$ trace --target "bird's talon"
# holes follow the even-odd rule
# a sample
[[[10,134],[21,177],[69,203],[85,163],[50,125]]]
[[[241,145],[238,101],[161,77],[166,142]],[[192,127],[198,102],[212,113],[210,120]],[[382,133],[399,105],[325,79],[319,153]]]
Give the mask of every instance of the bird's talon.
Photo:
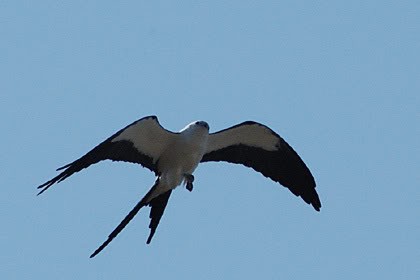
[[[193,184],[191,182],[187,182],[186,186],[187,190],[191,192],[193,189]]]
[[[190,193],[193,189],[193,186],[194,176],[190,174],[185,174],[184,177],[185,175],[186,183],[186,187],[188,191],[189,189]]]

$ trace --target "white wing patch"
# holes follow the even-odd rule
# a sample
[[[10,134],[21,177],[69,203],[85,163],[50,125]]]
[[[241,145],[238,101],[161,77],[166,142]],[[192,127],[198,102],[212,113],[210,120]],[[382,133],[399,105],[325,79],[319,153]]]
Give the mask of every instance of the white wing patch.
[[[116,137],[111,141],[114,142],[124,140],[132,142],[134,147],[140,152],[153,158],[154,164],[160,156],[175,138],[177,134],[164,129],[159,123],[157,118],[150,118],[146,118],[138,121],[129,126],[125,129]]]
[[[207,153],[234,145],[242,144],[244,145],[261,148],[268,151],[274,151],[278,150],[278,146],[280,138],[277,134],[267,127],[258,123],[252,122],[246,122],[235,126],[209,135],[207,151],[205,152]]]

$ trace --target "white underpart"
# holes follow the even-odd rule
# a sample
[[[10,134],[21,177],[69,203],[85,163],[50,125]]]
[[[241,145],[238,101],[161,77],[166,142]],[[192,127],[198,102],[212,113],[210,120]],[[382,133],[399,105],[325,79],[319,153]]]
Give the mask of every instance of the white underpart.
[[[168,145],[161,155],[158,161],[158,168],[161,173],[159,180],[159,185],[155,193],[151,196],[150,200],[169,190],[174,189],[183,182],[185,178],[185,174],[192,174],[200,162],[206,150],[208,137],[208,129],[202,126],[192,123],[181,131]]]
[[[112,140],[113,142],[125,140],[132,142],[134,147],[141,153],[151,157],[154,163],[158,163],[158,170],[160,174],[159,180],[159,184],[155,191],[151,196],[149,201],[154,198],[167,191],[175,188],[183,182],[186,174],[192,174],[200,162],[207,148],[208,135],[208,128],[194,122],[188,125],[178,133],[173,133],[162,128],[155,118],[148,118],[137,122],[128,127],[119,135]]]

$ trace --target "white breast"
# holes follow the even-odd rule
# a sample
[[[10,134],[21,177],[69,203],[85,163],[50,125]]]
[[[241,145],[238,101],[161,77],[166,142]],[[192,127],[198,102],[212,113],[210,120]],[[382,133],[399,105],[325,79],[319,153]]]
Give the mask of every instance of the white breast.
[[[161,170],[161,180],[166,182],[168,188],[172,189],[181,184],[185,174],[192,174],[200,162],[205,152],[208,138],[208,130],[202,126],[191,125],[179,133],[176,138],[167,148],[158,161],[159,166],[159,170]]]

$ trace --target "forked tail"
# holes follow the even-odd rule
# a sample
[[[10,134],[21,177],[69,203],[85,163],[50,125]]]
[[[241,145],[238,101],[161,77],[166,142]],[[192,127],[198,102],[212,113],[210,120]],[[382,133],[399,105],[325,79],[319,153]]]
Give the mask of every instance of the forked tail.
[[[95,257],[99,253],[117,236],[134,217],[139,211],[143,206],[151,206],[150,216],[151,220],[149,226],[151,230],[148,238],[146,243],[149,244],[151,241],[158,225],[163,214],[169,199],[172,189],[156,197],[149,201],[150,197],[153,193],[159,186],[159,177],[153,186],[145,196],[135,206],[129,213],[121,222],[111,233],[106,241],[99,247],[95,251],[90,257],[91,258]]]

